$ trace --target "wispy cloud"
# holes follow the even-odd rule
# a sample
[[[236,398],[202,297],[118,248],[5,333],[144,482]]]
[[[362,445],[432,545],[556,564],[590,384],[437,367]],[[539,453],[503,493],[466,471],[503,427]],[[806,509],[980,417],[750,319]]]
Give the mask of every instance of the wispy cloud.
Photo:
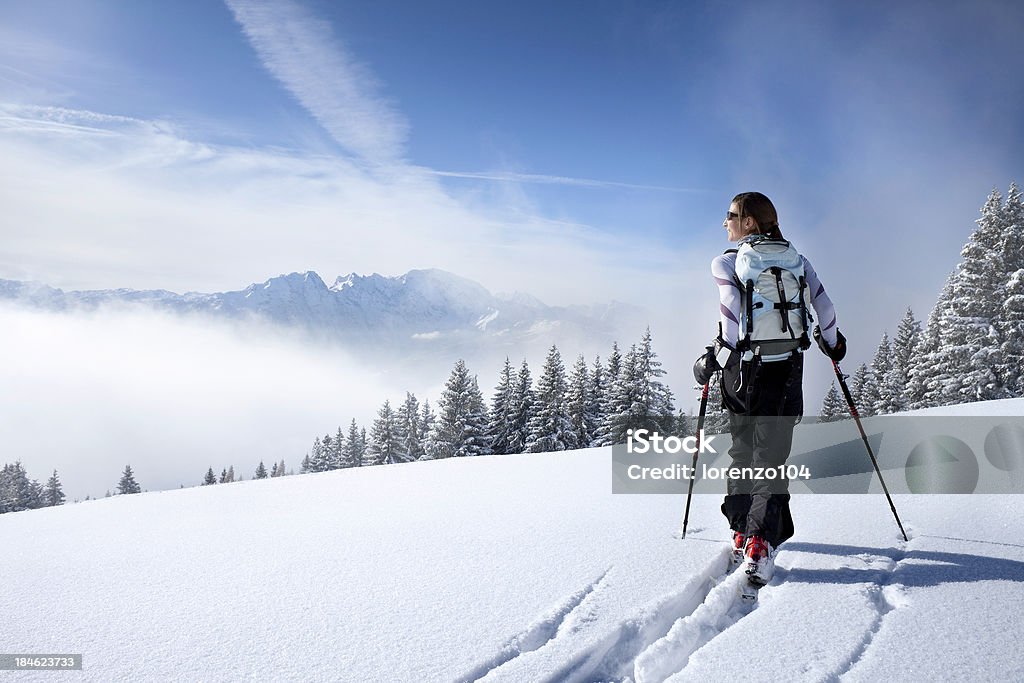
[[[225,0],[266,68],[330,134],[342,147],[369,163],[386,164],[402,158],[409,126],[406,120],[382,94],[380,84],[367,68],[350,55],[325,22],[318,20],[299,5],[288,0],[261,2],[250,0]]]
[[[602,189],[626,189],[680,193],[698,193],[707,191],[699,188],[686,188],[639,184],[603,180],[539,174],[497,171],[487,172],[459,172],[435,170],[431,169],[427,171],[435,176],[458,178],[488,180],[494,181],[554,185]]]

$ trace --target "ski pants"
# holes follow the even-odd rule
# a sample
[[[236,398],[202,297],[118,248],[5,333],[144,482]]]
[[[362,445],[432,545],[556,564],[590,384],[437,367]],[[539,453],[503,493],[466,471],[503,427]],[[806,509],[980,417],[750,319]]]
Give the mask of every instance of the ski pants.
[[[732,385],[740,389],[734,395],[742,398],[746,408],[743,412],[734,411],[728,404],[732,444],[729,449],[733,468],[749,468],[743,477],[727,480],[727,494],[721,508],[732,529],[747,536],[760,535],[775,548],[794,534],[794,528],[789,506],[788,481],[777,468],[775,478],[749,476],[765,469],[783,466],[790,455],[794,427],[799,421],[803,410],[802,382],[803,354],[795,353],[791,358],[772,362],[749,361],[735,364],[739,377],[723,376],[723,381],[738,380]]]

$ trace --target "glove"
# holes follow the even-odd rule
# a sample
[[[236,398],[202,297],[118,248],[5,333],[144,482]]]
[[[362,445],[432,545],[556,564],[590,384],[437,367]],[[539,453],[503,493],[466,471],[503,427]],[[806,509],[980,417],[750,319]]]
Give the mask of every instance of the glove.
[[[815,326],[813,336],[815,341],[823,353],[831,359],[836,362],[843,360],[847,352],[847,347],[846,340],[842,333],[837,328],[837,341],[835,347],[829,347],[827,343],[821,334],[820,327]]]
[[[715,373],[721,369],[721,368],[715,356],[715,346],[708,346],[705,353],[698,357],[694,364],[693,370],[695,378],[698,384],[703,385],[708,383]]]

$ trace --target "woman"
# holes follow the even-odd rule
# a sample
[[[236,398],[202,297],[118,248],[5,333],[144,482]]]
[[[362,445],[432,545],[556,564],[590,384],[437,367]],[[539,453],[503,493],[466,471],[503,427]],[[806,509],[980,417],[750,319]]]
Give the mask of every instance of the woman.
[[[808,300],[821,324],[814,328],[814,337],[822,351],[837,362],[846,355],[846,341],[838,329],[834,307],[811,264],[783,239],[774,204],[762,193],[746,192],[734,197],[723,224],[729,241],[738,243],[739,249],[731,249],[712,260],[712,273],[720,292],[720,333],[714,344],[694,365],[694,376],[703,385],[720,369],[724,408],[728,409],[732,439],[729,453],[736,468],[779,468],[791,453],[793,428],[802,415],[802,353],[810,344],[806,332],[812,319],[806,305]],[[773,578],[775,549],[794,534],[789,506],[788,479],[730,478],[722,510],[732,528],[734,561],[744,564],[750,582],[763,586]],[[768,280],[758,279],[756,272],[767,274]],[[762,270],[750,270],[753,262]],[[738,264],[743,277],[737,275]]]

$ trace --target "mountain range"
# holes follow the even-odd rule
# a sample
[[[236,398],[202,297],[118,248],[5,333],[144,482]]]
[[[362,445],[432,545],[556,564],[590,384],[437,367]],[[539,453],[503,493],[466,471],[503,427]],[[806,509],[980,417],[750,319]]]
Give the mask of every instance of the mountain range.
[[[646,313],[639,307],[616,302],[600,305],[550,306],[524,293],[493,294],[478,283],[443,270],[425,268],[397,276],[349,274],[338,277],[330,287],[314,271],[281,275],[236,291],[180,294],[164,290],[115,289],[111,290],[65,291],[39,283],[0,279],[0,298],[33,308],[54,311],[93,310],[110,307],[143,307],[181,314],[201,314],[225,319],[263,321],[303,330],[318,340],[338,343],[353,350],[409,360],[429,356],[475,355],[480,349],[519,355],[527,348],[554,343],[604,347],[625,334],[629,338],[641,336]]]

